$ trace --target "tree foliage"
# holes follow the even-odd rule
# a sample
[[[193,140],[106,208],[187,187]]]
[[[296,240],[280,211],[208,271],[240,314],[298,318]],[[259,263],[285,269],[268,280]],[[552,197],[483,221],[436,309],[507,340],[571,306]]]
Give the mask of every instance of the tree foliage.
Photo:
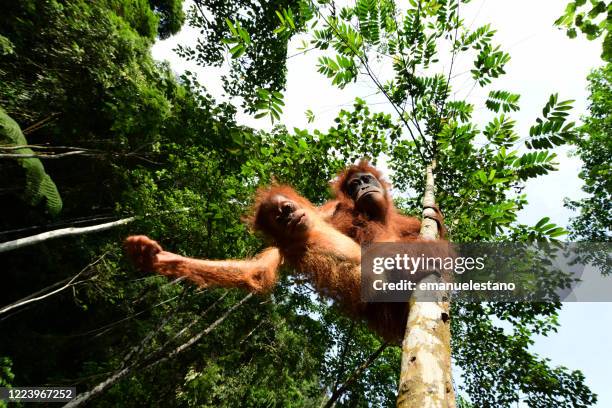
[[[270,93],[282,91],[285,87],[287,43],[291,36],[304,28],[301,3],[284,0],[264,2],[249,0],[235,1],[221,0],[207,1],[195,0],[187,15],[189,25],[200,32],[195,46],[187,45],[178,45],[177,53],[187,60],[191,60],[202,66],[218,66],[227,61],[226,50],[231,54],[229,75],[224,77],[224,87],[228,94],[242,97],[246,103],[242,106],[253,113],[253,105],[259,100],[257,90],[262,89]]]
[[[311,291],[296,292],[291,281],[284,281],[274,295],[251,300],[196,346],[166,363],[155,362],[199,332],[242,296],[239,292],[197,291],[188,285],[169,284],[158,277],[137,273],[124,261],[120,241],[131,232],[167,238],[161,242],[172,250],[212,258],[253,255],[263,244],[240,221],[258,184],[269,183],[273,174],[281,181],[292,182],[315,203],[327,198],[327,183],[349,158],[330,154],[337,149],[368,154],[368,145],[355,135],[339,140],[331,132],[289,132],[281,126],[269,134],[239,126],[234,119],[236,107],[216,103],[191,73],[176,79],[166,66],[152,62],[149,52],[152,38],[140,23],[151,15],[136,3],[73,2],[23,2],[12,4],[1,17],[1,33],[11,51],[0,60],[2,103],[27,133],[30,142],[53,150],[65,145],[86,149],[93,154],[47,161],[46,168],[64,198],[64,210],[53,220],[40,209],[23,206],[14,193],[24,181],[2,176],[3,212],[0,219],[2,241],[63,226],[82,226],[129,215],[141,216],[133,226],[97,235],[58,240],[2,256],[4,280],[1,297],[8,303],[81,273],[68,289],[2,318],[1,351],[13,359],[14,384],[68,383],[85,392],[114,371],[136,363],[140,368],[90,403],[94,406],[140,406],[165,401],[165,405],[238,405],[319,406],[331,384],[325,363],[333,358],[338,314],[323,303],[313,302]],[[378,346],[368,332],[359,353],[333,379],[342,381],[363,356]],[[389,395],[389,387],[381,391],[377,382],[364,379],[355,384],[373,395]],[[397,351],[376,363],[381,366],[398,361]]]
[[[494,30],[487,25],[473,29],[465,25],[459,14],[464,1],[412,1],[402,12],[393,2],[359,1],[355,5],[336,8],[335,4],[303,2],[308,11],[304,14],[311,29],[311,39],[308,46],[319,49],[323,54],[319,59],[318,70],[331,80],[331,84],[343,88],[360,79],[369,80],[387,100],[396,114],[395,119],[383,125],[378,134],[391,132],[395,137],[384,140],[380,152],[388,156],[395,188],[404,191],[417,189],[413,199],[403,200],[406,211],[417,211],[423,186],[424,167],[434,158],[438,163],[437,172],[438,199],[450,225],[453,241],[460,242],[500,240],[528,241],[557,239],[567,233],[544,216],[535,226],[517,224],[517,213],[527,204],[527,197],[521,193],[527,180],[543,176],[556,169],[554,148],[575,140],[574,124],[566,120],[572,101],[559,100],[556,94],[551,95],[527,135],[517,135],[510,114],[518,109],[519,96],[507,90],[492,89],[484,104],[493,115],[482,132],[472,120],[474,104],[454,98],[452,79],[454,59],[472,58],[473,66],[470,73],[475,86],[488,86],[505,73],[505,66],[510,57],[494,40]],[[537,305],[497,305],[487,311],[483,307],[455,305],[458,322],[454,325],[453,350],[465,373],[465,390],[478,406],[508,406],[524,398],[533,406],[564,406],[587,405],[595,401],[595,396],[588,390],[580,373],[549,366],[549,361],[530,353],[531,335],[538,332],[549,333],[554,330],[559,304]],[[439,63],[443,49],[450,49],[450,70],[440,72]],[[393,63],[392,77],[378,77],[380,61]],[[500,330],[492,321],[493,317],[513,323],[510,335]],[[479,338],[491,339],[495,344],[480,346]],[[533,378],[542,378],[542,382],[535,386]]]
[[[598,0],[575,0],[568,3],[563,15],[555,21],[555,25],[565,29],[569,38],[575,38],[577,35],[577,29],[586,36],[588,40],[593,40],[602,36],[604,37],[603,41],[601,58],[605,61],[612,62],[612,3]]]
[[[583,118],[584,123],[578,130],[579,136],[574,143],[577,147],[576,154],[583,161],[583,166],[579,176],[584,182],[583,190],[588,196],[583,199],[566,199],[566,206],[579,211],[579,215],[572,220],[570,227],[573,238],[587,240],[595,242],[609,242],[611,237],[612,215],[612,186],[610,158],[612,154],[612,118],[610,114],[612,110],[612,65],[608,64],[603,67],[593,71],[589,77],[590,103],[589,107],[590,115]]]
[[[165,39],[174,34],[178,33],[184,23],[185,17],[183,10],[183,0],[149,0],[149,3],[153,11],[158,17],[159,20],[157,29],[159,38],[161,39]]]

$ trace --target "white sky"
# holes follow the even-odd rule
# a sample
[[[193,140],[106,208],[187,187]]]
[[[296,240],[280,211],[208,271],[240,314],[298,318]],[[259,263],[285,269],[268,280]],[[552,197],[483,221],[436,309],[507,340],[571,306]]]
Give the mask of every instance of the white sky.
[[[460,12],[467,24],[473,28],[489,23],[498,31],[493,40],[512,56],[506,67],[506,75],[495,81],[489,89],[501,89],[521,94],[520,111],[510,115],[516,120],[519,136],[524,137],[551,93],[558,92],[560,100],[575,99],[574,117],[587,113],[587,76],[591,69],[601,65],[599,42],[590,42],[583,38],[571,39],[551,24],[565,9],[566,0],[514,0],[510,1],[474,0]],[[589,385],[599,396],[597,407],[612,407],[612,393],[609,386],[609,367],[612,362],[612,332],[610,321],[612,314],[612,303],[566,303],[560,315],[561,328],[557,334],[547,338],[538,338],[533,349],[541,355],[550,358],[554,364],[583,370]],[[325,130],[331,126],[340,109],[349,109],[357,95],[369,101],[372,111],[391,111],[379,95],[364,97],[373,93],[375,89],[364,80],[340,90],[331,86],[330,81],[316,71],[317,59],[320,54],[311,53],[289,59],[285,107],[281,121],[290,129],[294,127]],[[529,183],[525,190],[530,204],[519,214],[519,222],[534,224],[544,216],[550,216],[552,222],[566,226],[571,213],[561,205],[564,197],[582,197],[581,182],[577,176],[581,164],[579,159],[566,157],[567,148],[558,160],[560,164],[558,171]],[[194,44],[198,31],[186,26],[178,35],[154,44],[153,54],[156,59],[170,61],[172,68],[178,73],[189,70],[198,74],[199,79],[218,100],[224,100],[220,77],[225,68],[203,68],[180,59],[172,50],[177,44]],[[494,115],[482,108],[484,93],[475,88],[469,74],[456,76],[452,85],[459,99],[467,97],[476,107],[474,116],[481,129]],[[239,114],[238,119],[242,124],[264,129],[270,129],[269,118],[257,120],[247,115]],[[460,73],[466,70],[470,61],[457,60],[454,73]],[[308,125],[304,112],[310,108],[316,116],[315,124]],[[289,55],[295,54],[300,41],[296,39],[290,43]],[[382,64],[379,68],[382,77],[388,70],[389,64]]]

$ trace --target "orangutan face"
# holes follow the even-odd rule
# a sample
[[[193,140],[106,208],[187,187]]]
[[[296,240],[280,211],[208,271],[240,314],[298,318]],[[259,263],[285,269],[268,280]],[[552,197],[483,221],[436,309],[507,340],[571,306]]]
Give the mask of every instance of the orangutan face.
[[[346,183],[346,189],[349,195],[354,202],[357,209],[366,213],[372,217],[376,217],[384,213],[386,206],[386,193],[384,188],[377,178],[373,174],[366,172],[356,172],[350,176]]]
[[[266,206],[268,213],[268,219],[271,226],[282,236],[297,238],[305,234],[309,228],[310,224],[310,220],[305,209],[298,203],[278,193],[270,199]]]

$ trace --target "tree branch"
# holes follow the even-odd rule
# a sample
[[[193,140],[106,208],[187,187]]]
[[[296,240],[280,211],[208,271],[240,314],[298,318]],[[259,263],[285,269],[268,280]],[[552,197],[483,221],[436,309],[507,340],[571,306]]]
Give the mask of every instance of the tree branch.
[[[367,369],[380,355],[384,351],[389,344],[385,342],[373,353],[369,356],[367,360],[360,365],[349,377],[342,386],[335,391],[325,405],[324,408],[331,408],[332,406],[344,392],[348,389],[361,373]]]
[[[108,251],[91,263],[89,264],[74,276],[59,282],[55,283],[13,303],[4,307],[0,308],[0,315],[11,310],[25,305],[31,303],[39,301],[58,293],[72,286],[77,285],[87,280],[75,282],[76,279],[86,271],[103,259],[109,252]],[[64,283],[67,282],[64,286],[47,293],[44,292]],[[44,296],[40,294],[45,293]]]
[[[4,158],[15,159],[37,158],[38,159],[57,159],[69,156],[82,155],[95,156],[95,154],[89,153],[86,151],[80,150],[76,150],[78,151],[73,151],[61,153],[51,154],[31,154],[9,153],[0,153],[0,159]]]
[[[208,334],[224,321],[231,313],[253,296],[253,293],[249,293],[225,312],[225,313],[206,328],[172,351],[165,356],[143,367],[143,362],[138,362],[117,371],[105,380],[101,382],[89,391],[83,393],[79,395],[74,399],[65,405],[64,408],[73,408],[81,405],[93,397],[99,394],[132,372],[135,368],[142,368],[145,370],[152,367],[177,355],[191,346],[204,336]]]
[[[36,244],[43,241],[67,236],[78,235],[107,230],[115,227],[127,224],[135,220],[136,216],[133,216],[115,221],[91,226],[85,227],[70,227],[46,232],[27,237],[1,243],[0,244],[0,253]]]

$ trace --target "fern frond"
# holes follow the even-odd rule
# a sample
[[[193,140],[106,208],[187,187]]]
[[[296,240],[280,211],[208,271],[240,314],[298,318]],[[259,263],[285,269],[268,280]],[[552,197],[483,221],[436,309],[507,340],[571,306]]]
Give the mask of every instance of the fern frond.
[[[36,206],[44,200],[46,210],[53,216],[58,215],[62,208],[62,200],[55,184],[46,172],[42,163],[38,158],[17,158],[16,160],[25,171],[25,183],[23,195],[23,199],[31,205]],[[0,144],[18,146],[27,145],[27,141],[18,124],[0,107]],[[20,154],[34,154],[34,150],[27,148],[20,148],[13,152]]]

